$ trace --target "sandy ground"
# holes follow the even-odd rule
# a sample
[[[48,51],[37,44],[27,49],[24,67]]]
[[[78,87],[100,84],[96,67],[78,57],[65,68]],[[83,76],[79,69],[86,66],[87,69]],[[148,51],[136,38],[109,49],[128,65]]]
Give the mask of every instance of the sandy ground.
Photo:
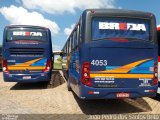
[[[59,72],[53,72],[51,85],[48,84],[50,83],[30,83],[26,84],[14,83],[7,83],[3,81],[2,73],[0,73],[0,114],[75,114],[92,115],[113,114],[135,113],[144,114],[152,113],[153,114],[160,114],[160,102],[158,99],[148,98],[148,97],[136,99],[136,100],[127,99],[123,100],[97,100],[87,101],[78,99],[76,95],[73,94],[75,93],[69,92],[67,90],[67,85],[65,80]]]

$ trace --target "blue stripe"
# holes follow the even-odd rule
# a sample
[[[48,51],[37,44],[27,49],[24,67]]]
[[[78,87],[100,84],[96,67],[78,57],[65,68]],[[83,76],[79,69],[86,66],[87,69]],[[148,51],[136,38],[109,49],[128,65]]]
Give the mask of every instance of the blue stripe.
[[[117,68],[121,66],[106,66],[106,70],[112,70]]]
[[[148,61],[139,65],[140,66],[137,66],[130,71],[129,73],[142,73],[151,74],[154,72],[149,69],[152,67],[154,67],[154,62],[155,61],[151,60],[149,61]]]
[[[42,59],[30,65],[33,66],[45,66],[47,61],[47,59],[45,58],[43,59]]]

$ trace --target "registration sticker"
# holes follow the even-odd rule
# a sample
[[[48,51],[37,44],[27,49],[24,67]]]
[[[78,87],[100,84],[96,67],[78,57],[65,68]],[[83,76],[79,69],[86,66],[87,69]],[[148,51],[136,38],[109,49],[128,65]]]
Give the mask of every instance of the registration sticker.
[[[31,79],[31,76],[23,76],[23,79],[26,80]]]
[[[116,96],[118,98],[126,98],[130,97],[130,93],[117,93]]]

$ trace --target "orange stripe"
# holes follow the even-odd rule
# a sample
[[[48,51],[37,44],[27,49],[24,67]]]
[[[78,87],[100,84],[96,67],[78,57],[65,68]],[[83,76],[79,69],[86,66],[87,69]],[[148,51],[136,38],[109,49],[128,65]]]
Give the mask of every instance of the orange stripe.
[[[130,63],[132,64],[125,65],[121,67],[111,70],[99,71],[97,72],[104,73],[127,73],[132,69],[138,65],[149,60],[152,60],[150,59],[144,59],[146,60],[141,60],[136,62]]]
[[[101,77],[111,77],[111,76],[115,78],[153,78],[154,77],[153,74],[90,74],[90,78]]]
[[[9,66],[8,69],[11,70],[27,70],[25,69],[32,70],[44,70],[45,68],[45,66],[35,66],[23,67],[19,67]]]
[[[18,67],[20,66],[23,67],[21,66],[25,67],[29,66],[35,62],[41,59],[42,58],[37,58],[39,59],[36,59],[23,63],[15,65],[11,65],[7,67]]]

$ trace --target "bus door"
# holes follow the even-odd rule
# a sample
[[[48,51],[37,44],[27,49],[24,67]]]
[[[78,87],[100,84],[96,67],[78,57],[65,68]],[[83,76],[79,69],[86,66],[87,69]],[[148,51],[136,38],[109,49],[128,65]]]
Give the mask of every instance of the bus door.
[[[53,62],[54,60],[53,65],[53,69],[56,70],[61,70],[62,68],[62,63],[63,61],[61,55],[62,52],[60,51],[54,51],[53,54]]]

